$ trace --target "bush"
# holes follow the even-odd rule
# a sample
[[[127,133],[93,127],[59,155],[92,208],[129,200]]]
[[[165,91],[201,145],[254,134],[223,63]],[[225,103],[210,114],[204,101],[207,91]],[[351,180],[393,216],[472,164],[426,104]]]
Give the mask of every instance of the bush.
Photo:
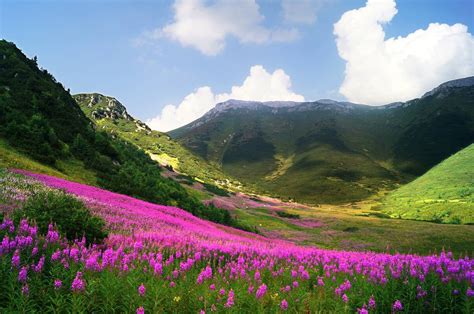
[[[105,223],[102,218],[93,216],[88,208],[78,199],[61,191],[40,191],[31,196],[24,204],[20,210],[13,212],[12,218],[17,224],[22,218],[26,218],[36,223],[41,234],[46,234],[50,223],[55,224],[59,232],[69,240],[73,240],[85,236],[88,244],[93,243],[99,243],[108,236],[105,230]]]
[[[276,214],[280,217],[284,218],[299,219],[300,217],[301,216],[297,214],[293,214],[283,211],[276,211]]]
[[[229,195],[228,191],[225,190],[214,185],[206,183],[203,183],[204,188],[209,192],[210,192],[218,196],[221,196],[228,197]]]

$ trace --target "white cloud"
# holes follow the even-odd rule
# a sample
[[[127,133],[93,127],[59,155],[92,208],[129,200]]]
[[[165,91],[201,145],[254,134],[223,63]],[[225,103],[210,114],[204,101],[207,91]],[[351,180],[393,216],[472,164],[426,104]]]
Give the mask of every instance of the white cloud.
[[[213,56],[221,52],[224,48],[228,37],[235,37],[242,43],[254,43],[259,44],[273,42],[287,42],[297,39],[299,35],[297,29],[270,29],[262,25],[264,17],[260,12],[258,4],[253,0],[235,0],[219,1],[209,4],[202,0],[176,0],[173,6],[174,12],[174,21],[164,27],[144,33],[136,42],[141,43],[165,37],[178,42],[183,46],[195,48],[205,55]]]
[[[304,101],[304,96],[294,93],[291,89],[291,79],[282,69],[278,69],[271,73],[267,72],[261,65],[256,65],[251,67],[249,75],[240,86],[233,86],[230,93],[214,94],[210,87],[206,86],[198,88],[192,93],[186,96],[182,102],[178,105],[168,105],[164,107],[160,115],[145,122],[153,129],[166,132],[185,125],[197,119],[214,107],[216,103],[222,102],[231,99],[262,101],[270,101],[274,100],[289,101]]]
[[[395,0],[368,0],[365,7],[345,12],[340,19],[334,26],[337,46],[340,57],[346,61],[345,78],[339,91],[350,101],[375,105],[407,100],[421,96],[425,92],[448,80],[474,75],[474,39],[465,25],[459,24],[450,25],[435,23],[429,24],[428,28],[416,30],[405,37],[401,37],[385,39],[384,24],[389,23],[397,13]]]
[[[317,13],[321,6],[325,0],[282,0],[282,4],[283,14],[285,21],[289,23],[306,24],[312,24],[316,21]]]

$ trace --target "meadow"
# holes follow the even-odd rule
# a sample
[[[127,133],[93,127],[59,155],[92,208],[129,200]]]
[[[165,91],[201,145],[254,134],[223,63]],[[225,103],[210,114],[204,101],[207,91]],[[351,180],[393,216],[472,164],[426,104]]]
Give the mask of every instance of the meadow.
[[[304,312],[365,313],[409,312],[414,313],[472,313],[474,306],[474,260],[466,256],[455,257],[450,251],[431,255],[377,253],[369,251],[340,251],[298,245],[282,240],[272,239],[202,220],[178,208],[158,205],[94,187],[50,176],[35,174],[24,171],[20,174],[0,171],[2,211],[6,214],[0,227],[0,283],[3,288],[0,297],[0,312],[50,312],[205,313],[217,312],[252,313]],[[39,191],[61,189],[79,198],[96,215],[103,218],[109,233],[104,242],[90,245],[86,239],[66,240],[52,222],[45,233],[40,232],[33,220],[23,219],[15,224],[9,217],[30,197]]]

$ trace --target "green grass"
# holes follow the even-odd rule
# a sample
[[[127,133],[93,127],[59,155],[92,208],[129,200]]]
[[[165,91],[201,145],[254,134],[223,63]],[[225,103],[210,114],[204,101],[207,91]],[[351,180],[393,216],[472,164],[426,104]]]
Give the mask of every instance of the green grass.
[[[459,224],[474,224],[474,144],[473,144],[452,156],[433,168],[425,174],[408,184],[388,194],[383,201],[381,208],[383,212],[388,214],[393,217],[405,219],[425,220],[437,222]]]
[[[96,185],[96,176],[94,172],[85,168],[82,162],[72,158],[65,160],[58,160],[56,168],[51,166],[45,165],[16,150],[12,147],[4,140],[0,138],[0,168],[11,168],[22,169],[54,176],[92,185]]]
[[[322,205],[318,207],[307,209],[286,208],[285,212],[295,215],[299,215],[300,219],[286,219],[266,209],[238,209],[233,212],[239,221],[255,226],[263,235],[287,240],[306,245],[313,245],[323,248],[353,250],[370,250],[380,252],[392,252],[427,254],[440,252],[444,249],[453,251],[454,255],[474,254],[474,225],[455,225],[441,224],[422,221],[381,218],[374,216],[380,212],[370,209],[375,205],[374,201],[366,201],[352,205]],[[305,222],[317,222],[319,226],[304,226]]]

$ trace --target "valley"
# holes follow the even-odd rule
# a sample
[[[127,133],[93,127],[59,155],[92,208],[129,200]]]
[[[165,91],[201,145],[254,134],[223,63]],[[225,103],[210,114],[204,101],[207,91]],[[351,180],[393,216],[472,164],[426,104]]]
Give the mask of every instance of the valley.
[[[324,99],[312,102],[266,102],[231,100],[220,103],[194,122],[167,133],[156,131],[129,114],[125,105],[113,97],[97,93],[73,95],[46,70],[39,67],[36,58],[30,59],[13,44],[0,40],[0,276],[0,312],[54,312],[65,307],[74,312],[161,312],[183,313],[224,312],[247,313],[312,312],[316,309],[331,313],[389,313],[404,306],[407,312],[470,313],[473,307],[474,241],[474,77],[469,77],[444,83],[418,99],[376,107]]]

